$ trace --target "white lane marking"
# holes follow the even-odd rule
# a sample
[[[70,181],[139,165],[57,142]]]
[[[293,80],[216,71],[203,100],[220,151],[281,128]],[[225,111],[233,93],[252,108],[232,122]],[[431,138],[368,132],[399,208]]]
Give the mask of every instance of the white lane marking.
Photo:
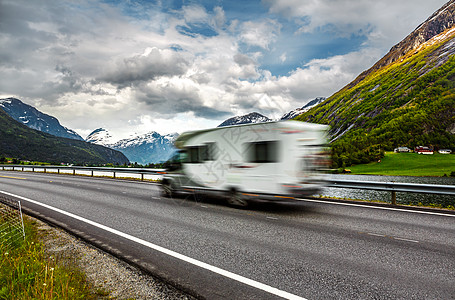
[[[272,220],[278,220],[278,218],[274,217],[267,216],[266,218]]]
[[[359,232],[359,234],[366,234],[372,236],[382,237],[391,238],[397,240],[411,242],[416,243],[420,243],[420,241],[414,240],[403,238],[391,236],[389,236],[381,234],[371,233]]]
[[[368,235],[382,237],[387,237],[385,235],[372,233],[367,233]]]
[[[419,243],[419,241],[413,240],[402,238],[396,237],[392,237],[397,240],[411,242],[415,243]]]
[[[298,199],[301,201],[313,202],[320,203],[340,205],[349,206],[353,206],[358,207],[375,209],[390,210],[395,211],[406,212],[424,214],[443,216],[451,217],[455,217],[455,214],[449,214],[432,212],[403,209],[398,208],[382,207],[365,205],[350,203],[345,203],[328,201],[309,199]]]
[[[305,300],[305,298],[289,293],[259,282],[211,265],[184,255],[138,238],[101,224],[62,210],[49,205],[4,191],[0,191],[0,193],[21,199],[60,213],[112,233],[150,248],[176,258],[210,271],[245,284],[251,286],[269,293],[286,299]]]

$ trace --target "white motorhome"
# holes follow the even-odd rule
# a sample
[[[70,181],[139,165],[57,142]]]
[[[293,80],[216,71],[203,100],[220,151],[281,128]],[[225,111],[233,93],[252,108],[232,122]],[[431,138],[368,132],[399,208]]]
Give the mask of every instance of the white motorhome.
[[[175,146],[181,151],[167,163],[169,169],[163,177],[162,186],[162,191],[165,196],[170,196],[177,192],[218,194],[227,197],[228,203],[238,206],[244,206],[252,199],[261,200],[282,201],[316,193],[323,187],[325,180],[325,175],[321,170],[329,168],[330,160],[325,138],[329,126],[295,121],[274,122],[239,125],[187,132],[179,136],[175,142]]]

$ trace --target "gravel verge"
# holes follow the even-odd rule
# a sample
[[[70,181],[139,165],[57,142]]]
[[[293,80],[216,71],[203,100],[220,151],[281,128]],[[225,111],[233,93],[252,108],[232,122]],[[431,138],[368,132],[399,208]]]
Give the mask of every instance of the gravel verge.
[[[41,240],[45,247],[46,254],[50,257],[56,258],[61,263],[74,263],[86,274],[88,282],[93,286],[95,290],[101,290],[107,293],[106,299],[194,299],[193,297],[149,275],[145,274],[138,269],[117,258],[98,249],[73,236],[59,228],[53,227],[39,220],[32,218],[36,222]]]

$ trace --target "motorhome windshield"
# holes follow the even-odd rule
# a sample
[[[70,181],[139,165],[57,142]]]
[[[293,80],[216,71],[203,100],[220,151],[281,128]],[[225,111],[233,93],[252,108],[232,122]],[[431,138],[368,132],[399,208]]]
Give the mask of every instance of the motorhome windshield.
[[[165,168],[170,171],[180,170],[182,166],[182,162],[185,162],[187,157],[187,155],[186,151],[182,150],[179,150],[176,154],[169,159],[165,164]]]

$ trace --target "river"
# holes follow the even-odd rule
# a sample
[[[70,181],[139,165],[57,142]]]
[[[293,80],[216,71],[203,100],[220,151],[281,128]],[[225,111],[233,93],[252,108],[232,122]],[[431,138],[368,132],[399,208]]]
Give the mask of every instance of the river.
[[[361,175],[336,174],[330,175],[333,180],[350,180],[367,181],[390,182],[417,183],[422,184],[455,185],[455,177],[423,177],[401,176],[389,176],[367,175]],[[418,193],[410,193],[396,192],[396,198],[397,204],[402,204],[431,206],[434,205],[444,207],[455,206],[455,196]],[[387,202],[391,202],[391,193],[383,191],[364,190],[358,189],[330,188],[325,188],[319,196],[328,197],[334,197],[344,199],[377,200]]]

